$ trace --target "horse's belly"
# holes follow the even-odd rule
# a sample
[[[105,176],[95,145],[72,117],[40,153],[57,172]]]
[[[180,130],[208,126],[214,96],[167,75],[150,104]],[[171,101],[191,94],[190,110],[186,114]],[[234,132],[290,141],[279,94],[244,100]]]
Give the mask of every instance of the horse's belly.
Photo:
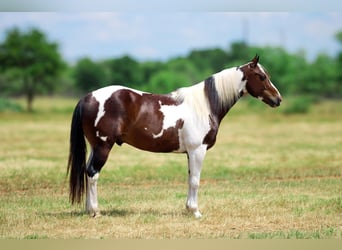
[[[142,150],[154,152],[184,152],[180,144],[179,135],[179,130],[174,127],[169,128],[164,130],[157,134],[152,133],[147,127],[139,130],[135,129],[129,132],[124,136],[122,138],[124,142]]]

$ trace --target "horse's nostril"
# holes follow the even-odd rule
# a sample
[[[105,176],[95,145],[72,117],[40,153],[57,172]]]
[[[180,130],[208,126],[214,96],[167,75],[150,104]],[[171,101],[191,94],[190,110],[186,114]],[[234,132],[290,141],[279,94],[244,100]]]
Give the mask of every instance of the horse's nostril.
[[[280,106],[280,104],[282,100],[279,96],[278,98],[273,98],[272,100],[273,104],[272,107],[276,107]]]
[[[282,100],[282,99],[283,98],[279,97],[277,98],[276,99],[275,104],[276,106],[280,106],[280,104]]]
[[[278,99],[278,107],[282,101],[282,98],[280,96]]]

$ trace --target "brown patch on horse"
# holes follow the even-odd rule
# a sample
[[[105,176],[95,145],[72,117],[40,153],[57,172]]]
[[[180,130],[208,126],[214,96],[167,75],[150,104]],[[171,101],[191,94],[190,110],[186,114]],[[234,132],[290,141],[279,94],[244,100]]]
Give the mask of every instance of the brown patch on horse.
[[[93,97],[91,93],[88,93],[82,100],[81,98],[82,116],[82,123],[85,136],[86,135],[87,139],[92,146],[96,145],[99,139],[99,138],[96,137],[96,134],[94,126],[94,122],[97,116],[98,111],[99,107],[99,102]]]
[[[209,115],[210,130],[208,132],[205,136],[202,143],[207,145],[207,149],[209,149],[214,145],[216,141],[216,137],[218,132],[219,125],[216,118],[215,118],[211,115]]]

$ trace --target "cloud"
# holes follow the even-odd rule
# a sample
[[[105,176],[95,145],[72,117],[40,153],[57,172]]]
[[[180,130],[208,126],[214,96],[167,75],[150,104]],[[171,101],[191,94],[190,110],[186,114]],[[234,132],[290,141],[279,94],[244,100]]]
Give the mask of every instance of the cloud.
[[[334,38],[334,33],[342,29],[342,15],[338,13],[308,13],[264,12],[243,12],[239,13],[225,12],[87,12],[83,13],[75,12],[65,12],[7,13],[1,12],[0,17],[0,39],[5,36],[5,30],[15,25],[24,28],[34,26],[43,30],[50,39],[58,42],[64,57],[68,60],[74,61],[83,56],[89,56],[95,58],[105,58],[129,54],[139,59],[166,59],[173,56],[186,54],[189,50],[197,48],[218,47],[226,49],[231,41],[246,40],[252,45],[269,45],[278,46],[283,45],[292,52],[304,47],[310,55],[314,55],[323,50],[333,54],[339,49]]]

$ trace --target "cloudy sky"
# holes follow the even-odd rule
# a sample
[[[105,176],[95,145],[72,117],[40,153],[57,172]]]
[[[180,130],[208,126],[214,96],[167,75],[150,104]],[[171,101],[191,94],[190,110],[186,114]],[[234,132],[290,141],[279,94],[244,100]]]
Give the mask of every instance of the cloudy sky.
[[[88,56],[96,60],[104,58],[115,57],[128,54],[139,60],[165,60],[175,56],[185,55],[192,49],[216,47],[227,49],[231,42],[244,40],[253,45],[261,45],[282,46],[292,53],[302,49],[306,51],[309,59],[313,59],[319,53],[323,52],[333,56],[342,49],[342,46],[334,39],[335,33],[342,30],[342,12],[336,12],[205,12],[201,11],[191,12],[169,11],[127,11],[105,12],[80,12],[0,12],[0,42],[4,39],[7,30],[15,26],[25,29],[29,27],[37,27],[46,33],[50,40],[58,42],[61,52],[66,60],[73,62],[82,57]]]

